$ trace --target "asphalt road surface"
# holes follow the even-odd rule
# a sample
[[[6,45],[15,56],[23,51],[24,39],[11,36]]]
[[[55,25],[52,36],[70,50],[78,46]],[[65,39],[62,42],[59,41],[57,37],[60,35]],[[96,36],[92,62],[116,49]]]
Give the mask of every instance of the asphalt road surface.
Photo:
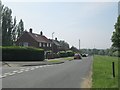
[[[59,64],[48,65],[40,66],[35,66],[20,68],[15,70],[15,67],[12,72],[11,69],[9,73],[9,69],[5,71],[3,71],[4,73],[2,80],[2,88],[80,88],[83,81],[88,75],[91,69],[92,61],[92,57],[86,57],[81,60],[66,61],[65,63]]]

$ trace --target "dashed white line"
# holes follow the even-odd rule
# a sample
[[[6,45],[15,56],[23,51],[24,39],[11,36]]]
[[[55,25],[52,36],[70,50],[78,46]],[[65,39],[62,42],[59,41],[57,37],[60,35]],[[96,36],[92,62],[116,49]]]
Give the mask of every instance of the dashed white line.
[[[22,73],[26,71],[26,72],[32,70],[36,70],[34,69],[45,67],[50,66],[54,66],[52,65],[44,65],[42,66],[36,66],[24,68],[19,69],[21,70],[16,70],[11,72],[5,73],[2,75],[0,75],[0,80],[1,78],[5,78],[5,77],[14,75],[18,73],[18,74]]]
[[[13,75],[17,73],[11,73],[8,75]]]
[[[20,72],[16,72],[18,73],[22,73],[24,71],[18,71]]]

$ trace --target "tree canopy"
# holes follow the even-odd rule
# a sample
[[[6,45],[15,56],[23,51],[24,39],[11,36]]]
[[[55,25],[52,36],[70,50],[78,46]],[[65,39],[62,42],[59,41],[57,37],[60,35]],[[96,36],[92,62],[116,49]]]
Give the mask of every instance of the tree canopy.
[[[8,7],[4,7],[0,1],[0,13],[1,11],[0,15],[1,13],[0,18],[0,29],[2,33],[1,38],[2,36],[2,41],[1,39],[2,43],[2,46],[10,46],[14,45],[16,40],[21,36],[24,30],[24,24],[21,18],[20,21],[17,25],[16,17],[15,16],[13,21],[12,14],[12,10],[9,8]]]
[[[120,14],[117,19],[117,21],[114,27],[115,29],[115,31],[114,31],[111,39],[113,43],[112,46],[118,48],[116,49],[120,49]]]

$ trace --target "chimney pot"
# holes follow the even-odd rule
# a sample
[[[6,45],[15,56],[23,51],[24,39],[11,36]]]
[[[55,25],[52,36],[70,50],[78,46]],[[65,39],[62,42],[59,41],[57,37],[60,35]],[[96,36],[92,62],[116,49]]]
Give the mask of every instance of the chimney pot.
[[[32,33],[32,28],[31,29],[30,27],[29,32]]]
[[[41,30],[40,35],[43,35],[43,32]]]
[[[57,38],[54,39],[57,41]]]

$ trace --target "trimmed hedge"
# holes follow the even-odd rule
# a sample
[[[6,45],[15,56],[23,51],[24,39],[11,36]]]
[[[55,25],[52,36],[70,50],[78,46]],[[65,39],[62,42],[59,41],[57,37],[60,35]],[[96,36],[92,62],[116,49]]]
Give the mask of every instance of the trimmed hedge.
[[[74,56],[74,52],[70,50],[69,50],[65,52],[68,54],[66,55],[70,56]]]
[[[5,61],[43,61],[44,59],[44,51],[45,50],[36,48],[28,47],[22,47],[14,46],[10,46],[8,47],[0,47],[1,48],[2,48],[2,60]]]
[[[66,52],[67,51],[62,51],[58,52],[59,56],[62,57],[67,57],[68,56]]]

